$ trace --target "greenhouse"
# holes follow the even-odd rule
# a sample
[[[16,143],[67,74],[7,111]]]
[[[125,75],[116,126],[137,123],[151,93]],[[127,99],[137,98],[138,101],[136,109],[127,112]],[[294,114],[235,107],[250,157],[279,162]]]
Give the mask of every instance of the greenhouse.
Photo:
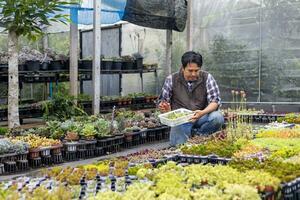
[[[1,0],[0,5],[0,200],[25,200],[29,199],[58,200],[255,200],[300,200],[300,36],[300,1],[296,0],[65,0],[31,0]]]

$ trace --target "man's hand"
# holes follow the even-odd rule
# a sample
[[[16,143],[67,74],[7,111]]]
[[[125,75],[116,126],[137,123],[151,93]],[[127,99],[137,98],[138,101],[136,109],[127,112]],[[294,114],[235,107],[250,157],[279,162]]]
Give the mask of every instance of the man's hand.
[[[160,101],[159,108],[162,113],[163,113],[171,111],[171,108],[170,103],[166,102],[167,101],[162,101],[161,103]]]
[[[204,112],[203,110],[196,110],[195,109],[194,114],[190,119],[189,121],[192,122],[194,122],[206,114]]]

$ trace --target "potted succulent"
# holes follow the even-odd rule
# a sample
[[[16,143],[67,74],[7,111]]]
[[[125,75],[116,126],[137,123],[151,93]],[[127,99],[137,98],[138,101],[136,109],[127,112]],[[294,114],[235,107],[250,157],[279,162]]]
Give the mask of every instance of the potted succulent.
[[[8,139],[6,138],[4,139],[0,139],[0,155],[11,153],[15,152],[14,151],[14,147],[13,143]]]
[[[143,64],[143,68],[148,70],[155,69],[159,66],[156,64]]]
[[[278,189],[280,184],[280,180],[278,178],[274,177],[268,173],[266,172],[255,170],[251,170],[246,172],[245,171],[245,175],[251,185],[255,186],[260,192],[276,192]]]
[[[33,49],[31,49],[28,47],[23,47],[20,52],[19,55],[19,63],[25,65],[25,69],[22,70],[33,71],[39,71],[40,69],[40,64],[43,59],[44,59],[44,55],[38,51]]]
[[[48,48],[48,49],[45,50],[45,53],[53,60],[50,63],[49,69],[52,70],[67,70],[69,66],[69,62],[68,61],[69,57],[65,55],[61,54],[57,54],[54,50]]]
[[[67,131],[67,133],[64,139],[69,142],[76,141],[80,140],[79,139],[79,137],[78,133],[77,133],[74,131]]]
[[[128,98],[129,96],[132,100],[132,103],[135,104],[140,104],[145,102],[145,98],[146,94],[144,93],[131,93],[133,94],[128,94]]]
[[[133,68],[140,69],[142,70],[143,68],[143,56],[138,53],[134,54],[133,53],[133,57],[135,58],[135,64],[134,62],[135,67]]]
[[[92,180],[96,178],[97,173],[97,169],[96,168],[92,168],[87,170],[86,171],[85,176],[86,180]]]
[[[3,72],[7,72],[8,68],[8,52],[0,52],[0,72],[3,71]]]
[[[113,65],[113,59],[111,58],[103,58],[101,61],[101,69],[104,70],[111,70]]]
[[[84,170],[77,168],[75,168],[72,173],[72,174],[68,176],[66,181],[67,181],[68,184],[72,186],[75,185],[79,185],[81,179],[84,173]]]
[[[99,138],[107,136],[109,136],[111,131],[110,129],[111,128],[110,123],[110,122],[102,118],[100,118],[92,124],[94,125],[94,126],[97,132],[96,136]]]
[[[3,135],[4,137],[8,132],[9,131],[8,128],[4,127],[0,127],[0,139]]]
[[[83,138],[87,140],[91,140],[94,139],[95,135],[96,135],[96,131],[94,125],[90,123],[86,123],[88,124],[85,124],[83,129],[82,129],[80,134]]]
[[[91,56],[89,56],[79,61],[79,69],[88,70],[92,70],[92,62],[93,60]]]
[[[119,100],[118,105],[130,105],[131,103],[131,98],[130,98],[127,96],[121,96],[123,97],[119,97]]]
[[[49,70],[49,67],[51,60],[52,62],[52,58],[49,57],[47,53],[48,52],[45,52],[43,58],[40,62],[40,70],[46,71]]]
[[[117,70],[118,71],[122,70],[122,59],[120,58],[114,57],[112,58],[113,60],[112,70]]]
[[[146,93],[145,98],[146,103],[148,103],[152,102],[153,96],[149,94],[147,94]]]
[[[133,70],[134,68],[134,58],[131,56],[122,56],[122,60],[123,64],[122,66],[122,70]]]
[[[109,175],[109,165],[104,163],[99,164],[97,165],[97,169],[100,175],[100,176],[105,177]]]
[[[125,128],[124,133],[124,137],[126,142],[131,142],[133,138],[133,131],[132,127],[128,128]]]
[[[125,176],[125,170],[122,168],[115,168],[113,172],[113,175],[117,177],[121,177]]]

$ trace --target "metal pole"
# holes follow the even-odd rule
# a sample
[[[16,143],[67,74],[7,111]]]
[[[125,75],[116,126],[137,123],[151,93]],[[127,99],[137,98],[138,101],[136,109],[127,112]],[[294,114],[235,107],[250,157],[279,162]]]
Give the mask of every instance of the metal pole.
[[[166,33],[166,66],[168,75],[169,75],[173,72],[171,70],[172,54],[172,30],[167,30]]]
[[[188,0],[187,21],[187,50],[189,51],[193,50],[193,44],[192,40],[193,36],[193,18],[192,11],[193,7],[192,9],[193,0]]]
[[[100,113],[100,93],[101,85],[100,79],[101,73],[100,69],[101,65],[101,61],[100,57],[101,53],[101,0],[94,0],[93,3],[94,3],[93,28],[93,38],[94,42],[93,53],[93,114],[96,115]]]
[[[260,17],[259,24],[259,33],[260,33],[259,37],[260,42],[259,57],[259,67],[258,71],[259,75],[258,86],[258,97],[257,101],[260,102],[261,102],[261,75],[262,59],[262,1],[264,0],[260,0],[261,4],[259,12],[259,19]]]

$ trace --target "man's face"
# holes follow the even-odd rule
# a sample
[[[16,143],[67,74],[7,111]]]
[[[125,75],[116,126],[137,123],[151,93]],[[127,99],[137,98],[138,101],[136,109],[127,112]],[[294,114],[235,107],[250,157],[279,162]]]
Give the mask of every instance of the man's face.
[[[186,67],[184,68],[182,68],[183,74],[186,81],[194,81],[198,79],[200,72],[200,67],[195,63],[188,63]]]

